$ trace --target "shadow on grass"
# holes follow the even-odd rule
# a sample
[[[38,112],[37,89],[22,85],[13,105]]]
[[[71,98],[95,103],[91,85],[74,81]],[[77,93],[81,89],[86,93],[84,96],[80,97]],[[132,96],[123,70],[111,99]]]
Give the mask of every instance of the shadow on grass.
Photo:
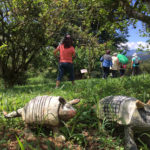
[[[22,93],[34,93],[32,92],[38,93],[45,92],[49,90],[51,90],[55,88],[55,83],[41,83],[43,84],[39,83],[41,84],[35,84],[31,85],[33,84],[18,86],[20,85],[16,86],[12,87],[14,88],[10,88],[4,89],[5,88],[0,88],[0,90],[2,93],[6,93],[11,92],[9,93],[13,92],[17,94]]]

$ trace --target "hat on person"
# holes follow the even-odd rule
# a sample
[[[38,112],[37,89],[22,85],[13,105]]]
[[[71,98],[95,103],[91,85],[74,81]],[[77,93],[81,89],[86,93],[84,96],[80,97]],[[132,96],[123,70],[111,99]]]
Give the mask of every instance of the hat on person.
[[[113,56],[117,56],[117,53],[113,53]]]
[[[135,53],[131,56],[136,57],[137,55],[137,53]]]

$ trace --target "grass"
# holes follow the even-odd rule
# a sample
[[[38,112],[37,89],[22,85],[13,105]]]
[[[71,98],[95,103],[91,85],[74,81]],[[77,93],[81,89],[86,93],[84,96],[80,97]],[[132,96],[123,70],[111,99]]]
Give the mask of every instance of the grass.
[[[93,106],[97,104],[100,99],[112,95],[124,95],[137,98],[146,103],[150,98],[150,75],[142,75],[134,77],[115,78],[117,79],[108,78],[107,80],[97,79],[92,79],[76,80],[74,87],[70,82],[62,82],[60,89],[55,89],[55,81],[50,79],[43,78],[42,76],[35,77],[29,79],[27,84],[23,86],[16,86],[11,89],[4,89],[1,84],[0,91],[0,149],[5,149],[10,148],[10,145],[15,142],[14,147],[18,149],[20,144],[21,149],[41,149],[41,147],[56,149],[68,149],[68,144],[70,145],[69,149],[74,149],[74,146],[78,147],[81,149],[92,149],[96,148],[101,150],[105,149],[123,150],[123,135],[121,134],[114,136],[115,129],[112,127],[108,130],[104,130],[107,122],[103,122],[101,126],[99,125],[99,121],[93,108]],[[62,96],[68,101],[75,98],[78,98],[82,101],[76,106],[75,106],[78,111],[76,116],[59,129],[65,136],[68,142],[67,142],[60,148],[60,145],[52,141],[54,140],[48,139],[52,136],[51,131],[49,133],[45,132],[40,128],[38,132],[35,133],[37,138],[35,141],[30,142],[25,140],[23,134],[19,134],[24,130],[24,124],[21,118],[16,118],[7,120],[3,117],[2,112],[4,110],[10,112],[24,106],[27,102],[38,95],[43,95]],[[144,149],[146,150],[147,146],[142,139],[137,139],[138,143],[139,149]]]

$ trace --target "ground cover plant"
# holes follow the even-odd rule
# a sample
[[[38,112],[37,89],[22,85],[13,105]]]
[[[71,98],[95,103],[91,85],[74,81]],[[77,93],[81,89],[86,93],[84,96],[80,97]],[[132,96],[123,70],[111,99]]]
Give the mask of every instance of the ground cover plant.
[[[100,99],[110,95],[124,95],[134,97],[141,100],[141,101],[146,102],[150,99],[150,76],[145,74],[134,77],[130,76],[131,77],[117,78],[115,79],[109,78],[106,80],[96,78],[92,79],[76,80],[74,87],[69,81],[62,82],[60,89],[55,89],[55,81],[51,79],[45,78],[42,76],[35,77],[33,78],[29,78],[27,84],[22,86],[15,86],[10,89],[5,89],[1,83],[0,90],[0,150],[15,149],[13,150],[20,149],[34,149],[38,150],[43,149],[61,149],[65,150],[76,149],[82,150],[87,149],[93,150],[97,149],[102,150],[124,150],[124,137],[122,128],[115,125],[104,120],[101,125],[96,115],[96,111],[97,104]],[[76,116],[64,125],[60,130],[66,137],[67,141],[63,143],[54,140],[51,130],[47,128],[42,128],[38,126],[32,129],[35,136],[29,139],[25,139],[24,130],[25,126],[20,117],[7,120],[3,116],[2,111],[5,110],[10,112],[24,106],[26,102],[39,95],[46,95],[61,96],[68,100],[78,98],[82,101],[76,106],[75,106],[78,111]],[[148,150],[149,148],[148,142],[149,143],[148,139],[150,135],[146,133],[135,136],[139,149],[144,150]]]

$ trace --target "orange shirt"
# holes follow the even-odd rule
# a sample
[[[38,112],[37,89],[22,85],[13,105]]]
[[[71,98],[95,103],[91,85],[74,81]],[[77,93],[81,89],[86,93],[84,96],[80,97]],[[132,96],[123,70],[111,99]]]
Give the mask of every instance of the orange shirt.
[[[64,44],[62,44],[58,46],[57,49],[59,50],[60,54],[60,62],[67,62],[72,63],[72,56],[75,56],[75,50],[73,46],[72,46],[69,48],[64,48]]]

